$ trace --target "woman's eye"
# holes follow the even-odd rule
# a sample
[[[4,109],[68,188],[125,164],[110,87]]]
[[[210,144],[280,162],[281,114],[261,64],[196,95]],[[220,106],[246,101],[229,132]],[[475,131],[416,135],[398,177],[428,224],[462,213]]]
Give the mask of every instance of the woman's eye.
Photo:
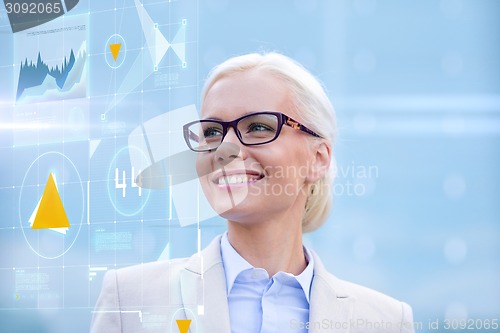
[[[207,137],[211,137],[218,136],[222,135],[222,131],[216,128],[208,128],[204,130],[204,136]]]
[[[254,124],[250,124],[250,125],[248,128],[248,132],[253,132],[270,131],[274,131],[274,129],[266,125],[257,123],[252,123]]]

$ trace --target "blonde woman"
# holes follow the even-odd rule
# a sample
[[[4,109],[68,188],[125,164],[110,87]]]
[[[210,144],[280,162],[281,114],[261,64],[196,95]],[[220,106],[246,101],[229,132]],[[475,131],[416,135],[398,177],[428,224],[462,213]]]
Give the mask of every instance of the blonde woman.
[[[245,55],[229,59],[212,70],[205,84],[202,95],[201,118],[184,125],[184,137],[189,148],[198,154],[196,165],[203,191],[214,210],[228,222],[227,232],[216,238],[198,255],[165,263],[153,263],[112,271],[106,275],[92,326],[94,332],[136,332],[177,331],[172,321],[184,318],[192,319],[191,332],[219,333],[266,332],[413,332],[411,308],[406,304],[373,290],[338,279],[327,271],[316,254],[302,245],[302,234],[319,228],[328,215],[331,199],[332,148],[336,131],[334,110],[320,83],[298,63],[279,53]],[[153,324],[138,320],[131,310],[163,317]]]

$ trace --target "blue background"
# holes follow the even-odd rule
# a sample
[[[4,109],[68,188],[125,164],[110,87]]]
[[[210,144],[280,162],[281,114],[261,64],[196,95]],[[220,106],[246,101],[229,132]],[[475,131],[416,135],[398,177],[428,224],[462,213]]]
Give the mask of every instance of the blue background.
[[[145,207],[131,217],[116,208],[120,193],[108,171],[115,167],[128,168],[126,156],[116,156],[127,144],[128,134],[146,120],[187,104],[199,104],[199,91],[210,68],[231,56],[256,51],[279,51],[299,61],[323,82],[337,112],[339,132],[335,150],[338,171],[332,215],[321,229],[304,237],[305,243],[319,253],[329,270],[340,278],[359,283],[408,302],[413,308],[415,321],[422,324],[421,332],[433,332],[427,325],[439,319],[441,332],[444,319],[500,319],[500,28],[499,24],[500,2],[492,0],[437,0],[413,1],[377,0],[245,1],[213,0],[144,1],[144,6],[170,42],[184,17],[188,20],[186,43],[187,68],[182,68],[177,57],[170,49],[160,65],[159,73],[178,75],[177,81],[158,86],[158,72],[147,77],[102,119],[105,107],[119,87],[145,42],[134,1],[88,1],[82,1],[65,16],[84,15],[87,25],[87,66],[88,131],[84,139],[40,141],[34,131],[31,144],[16,145],[15,94],[14,39],[4,7],[0,7],[0,224],[0,325],[2,332],[87,332],[103,274],[99,272],[89,280],[89,267],[119,267],[158,259],[168,242],[170,258],[189,256],[197,250],[197,225],[180,227],[167,190],[145,190],[142,197],[119,203],[125,209],[139,203]],[[22,183],[31,163],[45,152],[62,152],[74,163],[82,179],[84,198],[83,224],[73,246],[57,259],[45,259],[30,250],[21,230],[20,211],[30,215],[34,205],[20,201]],[[117,32],[127,40],[127,58],[119,70],[108,67],[103,52],[108,38]],[[216,218],[201,223],[203,246],[226,227],[223,220]],[[20,276],[27,273],[45,277],[49,282],[31,281],[37,291],[19,290]],[[90,159],[88,151],[92,141],[102,140]],[[62,47],[55,39],[52,45],[39,45],[40,49]],[[42,174],[38,180],[43,187],[48,174]]]

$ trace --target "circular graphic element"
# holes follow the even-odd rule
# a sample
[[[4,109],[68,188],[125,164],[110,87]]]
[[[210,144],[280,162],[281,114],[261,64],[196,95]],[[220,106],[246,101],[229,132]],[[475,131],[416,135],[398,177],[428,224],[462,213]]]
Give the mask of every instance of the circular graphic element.
[[[84,190],[80,175],[73,162],[61,152],[51,151],[38,156],[30,165],[24,176],[19,196],[19,221],[24,238],[32,251],[39,256],[46,259],[56,259],[65,254],[74,244],[80,232],[84,217]],[[65,220],[69,225],[68,229],[61,228],[61,216],[66,216]],[[37,219],[44,214],[54,218],[42,220]]]
[[[142,170],[137,170],[131,166],[130,159],[128,151],[133,149],[139,151],[144,161],[148,161],[147,156],[137,147],[130,146],[121,148],[115,155],[112,160],[108,169],[107,182],[108,195],[113,206],[118,213],[124,216],[133,216],[139,213],[143,210],[149,199],[151,192],[150,190],[139,187],[136,181],[137,176],[141,173]],[[146,164],[143,161],[142,165]]]
[[[106,62],[108,66],[114,69],[118,68],[124,63],[126,56],[127,51],[125,39],[119,34],[115,34],[110,36],[107,41],[105,46],[104,53]]]

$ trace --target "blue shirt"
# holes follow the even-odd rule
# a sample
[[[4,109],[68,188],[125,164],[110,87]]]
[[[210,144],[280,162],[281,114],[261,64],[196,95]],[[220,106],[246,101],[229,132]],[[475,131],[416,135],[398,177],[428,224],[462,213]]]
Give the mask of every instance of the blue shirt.
[[[307,329],[300,330],[295,327],[297,322],[306,323],[309,319],[309,298],[314,266],[313,257],[304,246],[304,251],[308,264],[305,270],[297,276],[284,272],[278,272],[270,279],[266,270],[261,268],[255,268],[236,252],[229,242],[226,232],[221,239],[221,254],[225,272],[231,330],[232,333],[285,333],[289,332],[298,333],[307,333]]]

